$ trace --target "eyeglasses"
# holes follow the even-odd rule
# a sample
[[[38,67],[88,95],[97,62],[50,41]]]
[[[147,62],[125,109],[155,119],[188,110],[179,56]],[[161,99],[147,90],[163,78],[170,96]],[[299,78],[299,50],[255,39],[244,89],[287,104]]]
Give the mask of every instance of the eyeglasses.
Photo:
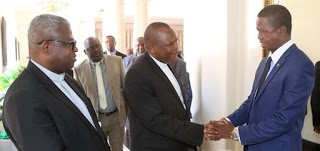
[[[73,51],[75,47],[77,42],[76,40],[67,41],[57,40],[45,40],[36,44],[40,45],[45,42],[48,41],[60,42],[61,43],[68,44],[72,46],[72,49]]]

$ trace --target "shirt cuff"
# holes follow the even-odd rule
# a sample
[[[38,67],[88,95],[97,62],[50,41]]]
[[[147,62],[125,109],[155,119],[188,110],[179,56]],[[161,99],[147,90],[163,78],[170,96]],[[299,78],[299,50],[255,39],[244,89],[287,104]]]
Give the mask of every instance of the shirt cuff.
[[[239,134],[239,130],[238,127],[235,127],[234,132],[237,134],[239,142],[241,143],[241,139]],[[232,123],[230,119],[228,118],[224,118],[231,123]]]

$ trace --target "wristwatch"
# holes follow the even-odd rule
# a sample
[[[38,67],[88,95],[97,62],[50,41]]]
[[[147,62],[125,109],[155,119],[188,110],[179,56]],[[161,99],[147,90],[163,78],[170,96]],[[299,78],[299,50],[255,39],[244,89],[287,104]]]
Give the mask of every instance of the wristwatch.
[[[233,139],[235,141],[239,141],[238,134],[236,132],[232,132],[231,135],[231,139]]]

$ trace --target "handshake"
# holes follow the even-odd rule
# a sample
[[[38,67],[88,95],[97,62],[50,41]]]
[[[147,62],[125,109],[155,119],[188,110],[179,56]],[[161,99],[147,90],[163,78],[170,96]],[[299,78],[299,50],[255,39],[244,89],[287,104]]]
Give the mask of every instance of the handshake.
[[[232,133],[235,127],[234,128],[233,124],[224,118],[223,118],[218,121],[210,121],[209,123],[205,124],[204,125],[204,139],[207,140],[212,140],[217,141],[221,139],[221,138],[226,139],[232,139],[237,141],[238,139],[237,135],[234,133]]]

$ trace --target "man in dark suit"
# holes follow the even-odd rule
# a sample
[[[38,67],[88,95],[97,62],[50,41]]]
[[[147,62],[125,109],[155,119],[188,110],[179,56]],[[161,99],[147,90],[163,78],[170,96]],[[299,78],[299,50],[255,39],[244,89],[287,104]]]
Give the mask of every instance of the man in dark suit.
[[[316,133],[320,134],[320,61],[318,61],[315,65],[315,83],[313,91],[311,97],[311,104],[312,114],[314,130]]]
[[[177,45],[177,38],[174,32],[166,23],[156,22],[149,25],[146,30],[144,35],[146,52],[130,67],[126,75],[125,82],[125,91],[129,108],[130,133],[132,142],[131,151],[186,151],[190,148],[194,148],[194,146],[198,146],[202,143],[204,136],[204,126],[199,124],[193,123],[189,121],[188,112],[189,111],[185,103],[186,98],[181,88],[181,85],[176,75],[167,64],[176,60],[178,54]]]
[[[83,150],[106,151],[111,151],[102,130],[99,125],[96,115],[90,101],[78,84],[74,79],[65,73],[71,69],[74,65],[77,50],[76,42],[73,38],[69,22],[63,18],[58,16],[45,14],[37,16],[31,21],[28,33],[28,39],[30,60],[27,67],[12,84],[5,97],[3,113],[3,125],[9,137],[13,142],[19,151],[60,151],[64,150],[75,151]]]
[[[108,51],[104,51],[104,54],[113,55],[119,56],[123,59],[125,56],[126,58],[126,55],[120,52],[115,49],[116,42],[114,37],[110,35],[108,35],[107,34],[105,43],[107,50]]]
[[[302,140],[301,133],[304,121],[307,104],[308,99],[311,93],[314,83],[314,68],[313,64],[306,54],[297,47],[291,39],[291,31],[292,27],[291,20],[291,14],[284,6],[278,5],[271,5],[262,9],[259,13],[257,18],[256,27],[258,31],[258,38],[263,48],[270,51],[270,55],[261,61],[256,73],[251,93],[248,98],[239,108],[226,118],[224,118],[220,121],[226,125],[215,125],[220,128],[215,132],[223,138],[231,138],[235,140],[239,140],[246,150],[251,151],[302,151]],[[231,133],[235,125],[237,129]]]

